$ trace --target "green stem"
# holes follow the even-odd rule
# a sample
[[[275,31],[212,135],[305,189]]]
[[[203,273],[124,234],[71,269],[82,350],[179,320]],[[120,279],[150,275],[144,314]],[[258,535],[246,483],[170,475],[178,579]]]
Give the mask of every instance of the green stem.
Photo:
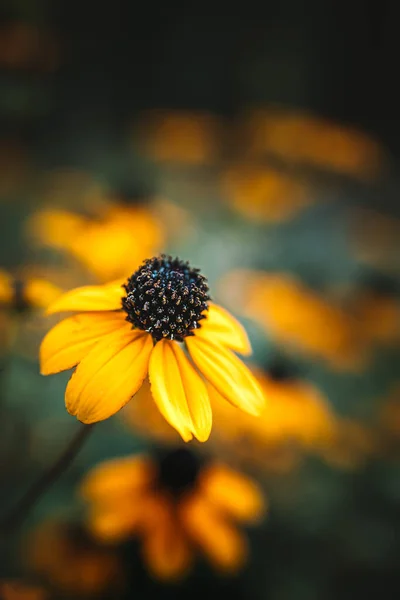
[[[42,496],[69,466],[78,453],[91,431],[94,425],[82,425],[77,432],[65,450],[59,457],[32,485],[22,497],[13,509],[10,514],[0,521],[0,535],[9,535],[15,531],[22,523],[32,508]]]

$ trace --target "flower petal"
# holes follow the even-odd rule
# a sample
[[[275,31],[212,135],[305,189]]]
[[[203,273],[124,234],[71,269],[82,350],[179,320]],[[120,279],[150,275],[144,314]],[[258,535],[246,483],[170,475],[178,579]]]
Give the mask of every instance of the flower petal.
[[[107,335],[89,353],[80,363],[69,381],[66,391],[66,406],[68,411],[84,423],[92,423],[106,419],[116,413],[127,403],[140,387],[147,373],[149,359],[153,346],[151,338],[148,334],[134,330],[124,333],[117,331]]]
[[[68,312],[75,311],[79,312],[90,311],[98,311],[117,310],[122,308],[121,300],[124,295],[122,281],[100,286],[84,286],[69,291],[64,294],[48,307],[47,314],[53,314],[59,312]]]
[[[250,414],[259,415],[264,407],[265,399],[262,390],[253,375],[237,356],[223,346],[211,342],[203,338],[195,336],[186,338],[186,344],[192,359],[202,374],[217,390],[221,395],[233,405]]]
[[[150,358],[149,369],[149,376],[152,395],[161,413],[170,425],[176,429],[180,434],[184,441],[190,441],[192,438],[193,425],[182,380],[181,372],[175,354],[175,348],[176,342],[172,342],[168,340],[160,340],[155,346]]]
[[[192,421],[192,432],[197,439],[202,442],[207,441],[210,435],[212,427],[212,412],[207,389],[205,384],[179,345],[173,343],[173,349],[178,367],[179,368],[184,392],[188,406]]]
[[[192,553],[188,541],[171,516],[169,518],[158,523],[145,537],[142,550],[145,559],[151,572],[158,578],[169,581],[174,580],[184,575],[188,569],[192,560]]]
[[[138,497],[137,502],[132,501],[124,503],[118,502],[115,506],[111,506],[100,507],[95,505],[89,512],[87,519],[87,525],[90,532],[97,538],[103,542],[108,543],[118,543],[132,536],[136,531],[141,521],[142,505],[143,499]]]
[[[115,496],[132,496],[145,490],[148,485],[150,485],[155,475],[155,470],[152,462],[148,457],[140,456],[128,456],[128,457],[113,459],[100,464],[91,470],[84,480],[80,490],[85,499],[97,502],[102,502],[115,499]]]
[[[244,355],[251,355],[252,349],[247,335],[241,324],[227,311],[218,305],[214,304],[210,304],[209,309],[204,320],[201,321],[201,327],[195,332],[195,336],[206,337],[216,342]]]
[[[29,306],[45,309],[53,302],[63,294],[63,290],[49,281],[37,278],[33,278],[28,280],[27,281],[25,287],[25,296]]]
[[[234,572],[243,566],[247,556],[247,544],[245,539],[241,533],[233,526],[222,518],[212,507],[207,501],[200,496],[193,496],[182,504],[180,514],[186,531],[191,537],[204,551],[214,566],[225,572]]]
[[[201,485],[206,497],[219,511],[223,512],[232,517],[245,522],[253,522],[258,520],[263,514],[265,506],[263,495],[259,487],[251,480],[245,476],[222,465],[214,464],[204,469],[201,474]]]
[[[60,322],[48,332],[41,343],[40,356],[41,374],[46,375],[70,369],[79,363],[103,336],[114,331],[119,328],[126,331],[131,331],[131,327],[124,319],[124,312],[109,312],[83,313],[72,316]]]

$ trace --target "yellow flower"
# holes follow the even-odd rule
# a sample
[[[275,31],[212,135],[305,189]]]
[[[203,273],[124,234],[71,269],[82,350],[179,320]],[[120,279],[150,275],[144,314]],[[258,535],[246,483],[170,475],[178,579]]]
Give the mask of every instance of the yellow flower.
[[[236,164],[226,172],[222,181],[224,190],[230,204],[242,215],[251,220],[275,223],[283,222],[293,217],[306,207],[311,204],[313,200],[311,192],[299,178],[259,164],[244,164]]]
[[[380,175],[386,165],[387,156],[384,150],[377,142],[361,131],[300,111],[292,111],[277,107],[269,108],[253,111],[243,120],[241,144],[251,156],[271,155],[281,160],[294,163],[300,166],[310,166],[329,171],[366,180],[373,179]]]
[[[179,448],[160,453],[156,460],[149,457],[137,456],[109,461],[98,466],[88,475],[82,486],[82,493],[90,504],[88,519],[89,530],[103,542],[119,542],[133,536],[140,538],[143,558],[152,574],[160,579],[174,579],[185,574],[193,562],[196,549],[203,552],[215,568],[224,572],[234,572],[242,566],[247,556],[246,540],[234,523],[254,523],[260,519],[266,507],[261,491],[251,480],[219,463],[203,462],[187,449]]]
[[[217,389],[224,398],[234,405],[251,414],[258,414],[264,405],[264,397],[254,377],[233,351],[248,354],[251,350],[245,331],[229,314],[216,304],[210,303],[206,279],[199,272],[177,258],[162,255],[145,261],[123,286],[119,283],[79,288],[65,294],[49,308],[49,313],[71,311],[80,313],[61,322],[49,332],[42,342],[40,357],[42,374],[46,375],[69,369],[78,365],[66,388],[66,405],[69,412],[86,424],[106,419],[121,409],[139,389],[148,373],[153,397],[164,418],[188,441],[194,436],[201,441],[207,441],[212,425],[212,415],[207,389],[202,376]]]
[[[15,278],[5,271],[0,269],[0,307],[22,311],[31,308],[43,309],[48,307],[61,293],[61,289],[46,279],[31,277],[24,279]]]
[[[58,209],[44,210],[37,213],[32,219],[29,224],[30,233],[36,242],[68,252],[102,281],[108,281],[115,278],[125,276],[131,272],[132,265],[137,266],[145,257],[154,253],[163,244],[163,233],[161,225],[150,210],[143,206],[132,206],[112,203],[106,205],[99,213],[96,218],[81,215]]]
[[[24,560],[32,571],[40,575],[53,587],[67,594],[70,599],[81,595],[86,596],[97,596],[103,592],[123,585],[122,570],[117,558],[113,551],[105,548],[92,538],[84,528],[78,525],[55,520],[51,520],[43,523],[32,533],[23,547]]]
[[[210,388],[210,398],[214,416],[213,435],[210,441],[215,452],[235,458],[235,462],[270,471],[288,471],[298,464],[304,453],[317,451],[321,444],[326,444],[336,435],[337,420],[324,395],[313,385],[294,376],[284,362],[276,362],[266,371],[252,366],[252,371],[263,391],[265,397],[268,401],[259,417],[255,418],[246,414],[239,419],[235,418],[232,407],[226,403],[216,391]]]
[[[229,301],[234,302],[236,307],[244,316],[256,320],[265,330],[266,334],[274,338],[278,343],[301,352],[308,356],[322,358],[333,367],[340,370],[359,370],[364,366],[368,356],[368,348],[364,336],[360,336],[360,330],[356,320],[353,316],[306,287],[300,280],[286,273],[268,273],[260,271],[238,270],[228,274],[221,283],[221,294]]]
[[[139,141],[143,147],[145,153],[155,160],[162,163],[181,163],[189,166],[212,164],[221,156],[221,137],[223,130],[221,121],[214,115],[200,111],[151,111],[141,115],[139,127],[133,134],[138,134]]]

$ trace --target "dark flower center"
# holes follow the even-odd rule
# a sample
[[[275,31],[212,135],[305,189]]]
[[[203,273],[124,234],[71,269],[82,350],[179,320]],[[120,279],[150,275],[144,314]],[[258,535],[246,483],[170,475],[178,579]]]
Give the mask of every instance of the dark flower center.
[[[160,452],[158,458],[158,483],[161,488],[176,496],[183,494],[194,486],[196,482],[202,466],[201,460],[196,455],[186,448],[180,448],[165,452]]]
[[[276,382],[283,382],[292,380],[296,379],[297,375],[297,369],[291,364],[283,360],[279,359],[274,359],[271,363],[266,366],[266,371],[270,379]]]
[[[208,310],[209,290],[205,277],[199,273],[199,269],[191,268],[189,264],[171,256],[163,255],[146,260],[143,264],[128,280],[124,287],[126,295],[122,300],[123,308],[127,314],[127,320],[136,327],[150,333],[156,342],[164,338],[181,342],[185,337],[194,335],[194,331],[200,327],[200,321],[205,318],[204,311]]]

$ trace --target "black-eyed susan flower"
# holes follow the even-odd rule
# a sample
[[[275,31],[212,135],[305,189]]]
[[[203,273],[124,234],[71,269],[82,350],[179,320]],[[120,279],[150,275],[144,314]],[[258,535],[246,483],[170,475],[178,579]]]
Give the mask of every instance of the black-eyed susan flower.
[[[366,180],[373,179],[380,175],[386,164],[387,159],[385,149],[375,140],[362,131],[308,113],[273,106],[251,112],[241,121],[241,147],[245,147],[250,156],[271,155],[281,160],[300,166],[311,167]]]
[[[259,417],[255,418],[248,414],[242,415],[241,419],[235,419],[230,405],[224,402],[217,391],[210,388],[210,398],[214,416],[213,435],[210,443],[214,445],[214,451],[228,455],[238,463],[270,471],[287,471],[297,465],[304,454],[317,452],[322,444],[328,445],[337,435],[338,421],[327,400],[321,391],[310,382],[301,379],[283,362],[275,362],[266,370],[253,366],[252,371],[268,401]]]
[[[147,260],[123,285],[116,283],[99,286],[86,286],[66,293],[49,308],[48,313],[72,311],[79,314],[66,319],[54,327],[43,340],[40,353],[41,372],[46,375],[69,369],[78,365],[68,384],[66,391],[66,409],[84,423],[92,423],[106,419],[121,409],[140,388],[145,377],[149,376],[153,398],[165,419],[188,441],[194,436],[201,441],[208,440],[212,425],[212,412],[204,379],[214,386],[227,401],[246,412],[257,415],[264,405],[264,397],[260,388],[250,371],[234,353],[249,354],[251,348],[245,332],[232,316],[219,306],[210,302],[209,290],[205,277],[186,262],[163,255]]]
[[[143,148],[144,152],[154,160],[161,163],[178,164],[193,166],[212,164],[220,158],[221,152],[221,141],[224,128],[220,119],[216,116],[203,111],[162,111],[158,110],[145,113],[140,116],[139,125],[133,132],[134,136],[139,142]]]
[[[29,570],[38,575],[54,589],[69,598],[83,597],[95,597],[112,589],[120,592],[124,585],[122,569],[116,553],[112,550],[101,545],[79,524],[66,522],[53,519],[41,523],[29,536],[23,546],[23,560]]]
[[[226,275],[220,283],[220,294],[228,303],[234,302],[237,310],[248,318],[256,320],[276,342],[287,348],[312,357],[317,357],[329,363],[331,367],[340,370],[361,370],[369,356],[369,349],[364,336],[360,336],[360,329],[354,316],[326,298],[310,289],[297,278],[287,273],[270,273],[254,270],[234,270]]]
[[[28,225],[28,234],[37,243],[64,251],[77,260],[101,281],[108,281],[114,278],[127,276],[132,271],[132,265],[139,266],[142,260],[158,251],[164,240],[163,227],[149,207],[116,203],[106,203],[98,207],[95,215],[89,216],[59,209],[49,209],[40,211],[33,216]]]
[[[278,223],[286,221],[294,217],[313,202],[312,192],[301,179],[290,174],[255,162],[256,163],[239,163],[228,169],[222,177],[222,186],[228,202],[240,214],[249,219],[258,222]]]
[[[60,288],[51,282],[45,279],[36,277],[19,278],[13,276],[5,271],[0,269],[0,307],[20,312],[30,309],[45,309],[63,292]]]
[[[203,553],[215,568],[224,572],[234,572],[242,566],[247,556],[247,540],[236,525],[256,522],[262,517],[265,507],[263,496],[257,485],[245,476],[219,463],[203,461],[185,447],[158,453],[157,457],[135,456],[112,460],[98,466],[86,477],[82,487],[82,493],[89,503],[88,526],[93,535],[104,542],[118,542],[133,537],[139,538],[144,561],[151,573],[160,579],[174,579],[185,574],[194,560],[196,552]]]

